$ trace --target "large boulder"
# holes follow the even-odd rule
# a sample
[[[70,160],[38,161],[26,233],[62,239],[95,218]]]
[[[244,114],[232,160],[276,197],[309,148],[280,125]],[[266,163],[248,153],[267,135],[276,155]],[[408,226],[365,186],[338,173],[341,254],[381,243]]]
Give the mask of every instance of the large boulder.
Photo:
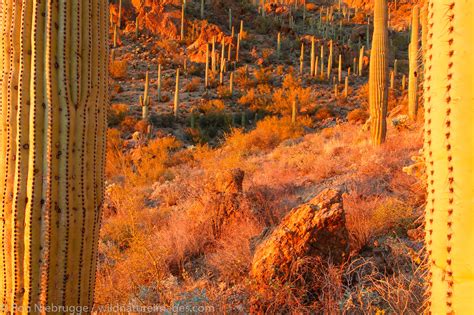
[[[324,261],[329,261],[333,264],[341,264],[349,254],[349,238],[345,223],[345,215],[343,207],[341,191],[336,189],[325,189],[310,201],[290,211],[277,227],[256,247],[251,270],[251,275],[260,290],[264,290],[274,282],[283,283],[288,280],[293,263],[302,258],[311,257],[320,259]]]

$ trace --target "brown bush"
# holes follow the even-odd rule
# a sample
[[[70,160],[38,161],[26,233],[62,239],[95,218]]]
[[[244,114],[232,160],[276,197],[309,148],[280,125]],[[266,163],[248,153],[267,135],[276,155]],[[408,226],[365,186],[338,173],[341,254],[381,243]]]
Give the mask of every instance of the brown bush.
[[[110,63],[109,68],[110,76],[114,79],[122,79],[127,77],[128,71],[128,61],[126,60],[111,60]]]

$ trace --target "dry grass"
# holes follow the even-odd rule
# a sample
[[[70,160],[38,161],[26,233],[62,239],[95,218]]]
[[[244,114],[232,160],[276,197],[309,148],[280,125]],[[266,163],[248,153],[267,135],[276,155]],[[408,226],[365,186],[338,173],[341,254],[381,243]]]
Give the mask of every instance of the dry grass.
[[[380,148],[373,148],[368,141],[368,134],[350,124],[325,129],[323,133],[305,135],[304,126],[311,122],[303,118],[294,126],[288,117],[280,118],[271,117],[259,121],[255,129],[245,134],[241,129],[232,129],[221,146],[215,149],[205,146],[183,150],[175,138],[165,137],[149,142],[145,141],[133,150],[123,151],[124,144],[116,130],[109,131],[107,174],[114,184],[109,187],[107,195],[108,204],[100,248],[101,255],[98,278],[98,303],[137,301],[172,305],[180,298],[179,293],[205,289],[210,304],[224,308],[248,307],[252,297],[253,307],[267,312],[307,313],[322,310],[329,313],[385,310],[391,312],[414,312],[421,304],[422,284],[419,267],[408,242],[400,239],[418,214],[417,210],[423,202],[423,191],[414,179],[404,174],[401,169],[419,148],[421,136],[415,131],[390,129],[387,143]],[[276,284],[271,296],[260,297],[248,276],[252,255],[250,248],[251,240],[265,227],[272,227],[293,207],[301,203],[301,196],[309,196],[326,185],[345,186],[347,191],[344,200],[353,258],[342,267],[304,257],[294,267],[294,273],[289,283]],[[216,235],[211,224],[215,219],[213,209],[218,201],[206,197],[219,170],[239,168],[245,171],[244,194],[236,219],[224,224],[220,234]],[[390,249],[390,270],[384,269],[371,255],[360,257],[360,253],[381,237]],[[201,110],[207,112],[221,109],[219,102],[206,104]],[[238,291],[238,302],[228,301]]]

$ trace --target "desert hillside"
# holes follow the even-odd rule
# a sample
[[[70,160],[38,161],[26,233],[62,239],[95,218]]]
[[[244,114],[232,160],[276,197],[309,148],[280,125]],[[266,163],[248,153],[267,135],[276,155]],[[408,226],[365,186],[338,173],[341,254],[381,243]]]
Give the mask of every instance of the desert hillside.
[[[410,30],[412,1],[389,1],[388,44],[389,81],[386,142],[376,147],[371,141],[368,80],[374,16],[372,1],[266,1],[263,5],[245,1],[152,1],[124,1],[110,3],[111,95],[107,151],[105,212],[99,247],[96,303],[104,305],[112,303],[127,304],[202,307],[208,312],[257,313],[418,313],[424,306],[425,281],[422,218],[425,196],[423,169],[417,162],[422,143],[422,110],[414,120],[409,114],[408,87]]]

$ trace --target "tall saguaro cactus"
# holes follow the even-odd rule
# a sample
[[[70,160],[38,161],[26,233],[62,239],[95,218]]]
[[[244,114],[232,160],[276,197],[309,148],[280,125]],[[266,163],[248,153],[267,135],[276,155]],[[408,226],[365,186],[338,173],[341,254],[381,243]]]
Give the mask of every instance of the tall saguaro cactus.
[[[5,307],[2,311],[14,313],[16,307],[32,308],[40,306],[91,306],[93,302],[98,239],[103,193],[106,123],[106,113],[108,102],[108,2],[104,0],[19,1],[3,0],[0,27],[0,69],[2,77],[0,119],[0,217],[1,244],[0,253],[0,301]]]
[[[370,61],[369,86],[369,100],[371,123],[371,129],[372,141],[374,145],[379,145],[385,141],[386,133],[386,122],[388,95],[388,39],[387,20],[388,16],[387,5],[387,0],[375,0],[374,13],[374,28]]]
[[[416,119],[418,108],[418,66],[419,37],[419,9],[417,5],[415,5],[412,10],[411,38],[409,49],[409,66],[408,89],[408,110],[409,116],[412,120]]]
[[[425,225],[426,250],[429,256],[428,306],[432,314],[474,314],[474,259],[472,254],[474,247],[474,180],[474,163],[474,147],[473,128],[474,114],[472,107],[474,100],[474,76],[470,67],[474,62],[472,52],[474,48],[474,30],[472,18],[474,10],[473,1],[432,0],[428,1],[428,29],[425,72],[424,77],[424,105],[425,114],[424,137],[424,153],[426,162],[428,190]]]

